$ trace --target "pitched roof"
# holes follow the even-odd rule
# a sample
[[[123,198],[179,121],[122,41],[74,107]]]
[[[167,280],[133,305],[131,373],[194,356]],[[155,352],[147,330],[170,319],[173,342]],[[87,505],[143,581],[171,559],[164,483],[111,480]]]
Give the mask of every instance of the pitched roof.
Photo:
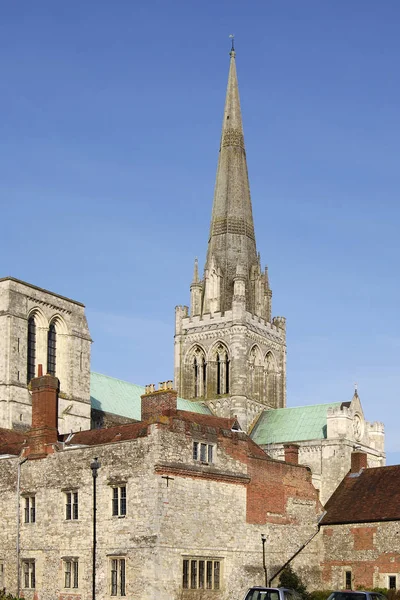
[[[341,403],[336,403],[322,404],[298,407],[267,410],[263,412],[251,434],[251,438],[259,445],[278,443],[302,441],[318,439],[325,439],[327,436],[327,413],[329,408],[340,407]]]
[[[400,465],[383,467],[367,468],[356,474],[350,473],[344,478],[325,506],[326,514],[322,520],[320,525],[400,520]]]
[[[104,412],[126,417],[140,421],[141,417],[141,396],[146,392],[144,387],[98,373],[92,371],[90,383],[91,405],[93,409],[100,410]],[[178,398],[177,405],[178,409],[188,411],[204,414],[211,414],[210,410],[202,403]]]
[[[192,427],[210,431],[210,428],[214,433],[223,432],[231,432],[233,427],[237,422],[235,418],[230,419],[218,417],[212,415],[195,413],[184,410],[167,410],[144,422],[130,423],[122,425],[118,425],[105,429],[94,429],[63,435],[62,439],[67,446],[84,445],[95,445],[116,442],[133,439],[147,435],[148,424],[159,423],[166,426],[172,426],[174,420],[178,420],[187,424],[187,427]],[[234,432],[238,435],[248,437],[242,432]],[[264,452],[260,449],[261,453],[266,456]]]
[[[26,435],[26,434],[12,430],[0,428],[0,455],[19,455],[23,445]]]

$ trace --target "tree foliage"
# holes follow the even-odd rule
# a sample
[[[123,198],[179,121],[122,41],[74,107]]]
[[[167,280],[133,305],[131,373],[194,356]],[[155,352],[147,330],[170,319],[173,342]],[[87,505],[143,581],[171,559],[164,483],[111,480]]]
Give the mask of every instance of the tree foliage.
[[[307,591],[306,587],[299,576],[295,573],[289,564],[282,572],[280,575],[279,584],[281,587],[285,587],[296,590],[300,594],[305,598],[307,598]]]

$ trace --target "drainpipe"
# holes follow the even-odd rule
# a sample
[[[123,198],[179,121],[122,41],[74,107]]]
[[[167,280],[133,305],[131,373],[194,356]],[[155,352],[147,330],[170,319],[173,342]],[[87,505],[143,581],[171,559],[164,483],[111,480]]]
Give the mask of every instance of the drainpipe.
[[[17,469],[17,479],[16,502],[17,519],[16,550],[17,572],[17,597],[20,598],[20,535],[20,491],[21,471],[21,467],[28,459],[27,457],[22,460],[18,462]]]
[[[92,554],[92,600],[95,600],[96,592],[96,551],[97,541],[96,526],[97,522],[96,517],[97,508],[96,489],[96,481],[98,474],[98,470],[101,465],[97,458],[95,458],[90,465],[92,471],[93,483],[93,531]]]

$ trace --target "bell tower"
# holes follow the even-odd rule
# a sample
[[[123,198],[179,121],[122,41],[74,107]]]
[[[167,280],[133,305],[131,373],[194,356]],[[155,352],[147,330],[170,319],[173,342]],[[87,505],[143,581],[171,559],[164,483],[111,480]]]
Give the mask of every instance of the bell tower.
[[[175,350],[175,386],[181,397],[206,402],[214,414],[224,417],[237,416],[242,428],[247,431],[264,408],[280,408],[286,405],[286,342],[285,319],[281,317],[271,318],[272,292],[270,288],[267,268],[262,271],[260,257],[257,252],[242,122],[234,47],[232,46],[217,171],[204,277],[200,280],[197,258],[195,262],[193,280],[190,288],[191,296],[190,309],[185,306],[176,307]]]

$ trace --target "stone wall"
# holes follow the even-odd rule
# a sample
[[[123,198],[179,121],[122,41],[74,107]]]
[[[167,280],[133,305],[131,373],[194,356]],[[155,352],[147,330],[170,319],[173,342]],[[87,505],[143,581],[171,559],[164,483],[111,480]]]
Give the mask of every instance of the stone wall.
[[[110,561],[117,556],[126,560],[126,595],[132,599],[155,598],[170,600],[177,598],[198,598],[197,592],[182,589],[183,560],[190,558],[219,560],[221,567],[221,589],[203,593],[202,597],[223,600],[241,596],[249,586],[263,582],[261,533],[267,535],[267,568],[271,574],[288,559],[315,530],[319,505],[309,472],[305,468],[269,460],[244,434],[216,428],[214,423],[201,426],[177,416],[163,416],[133,439],[117,441],[130,425],[115,429],[114,443],[69,447],[60,446],[58,451],[44,459],[26,461],[21,465],[20,534],[20,560],[34,559],[36,567],[36,590],[23,589],[25,598],[39,600],[73,597],[77,600],[91,597],[92,489],[91,461],[97,456],[101,464],[97,480],[98,516],[97,599],[107,598],[110,591]],[[0,461],[0,561],[4,566],[5,585],[8,591],[16,593],[17,567],[16,544],[16,493],[18,458],[2,457]],[[64,589],[64,559],[75,556],[79,561],[79,589]],[[125,485],[127,493],[127,515],[112,516],[112,497],[114,488]],[[205,463],[193,458],[193,441],[213,445],[213,461]],[[77,490],[79,501],[79,519],[66,520],[66,494]],[[24,497],[35,495],[36,523],[24,523]],[[307,570],[316,565],[316,556],[305,550],[298,568]],[[81,432],[88,436],[86,442],[99,438],[111,430]]]
[[[0,427],[24,429],[31,424],[31,400],[27,377],[27,361],[28,319],[33,316],[36,326],[36,347],[35,370],[37,375],[38,364],[42,364],[45,373],[47,369],[47,337],[50,324],[54,324],[57,332],[56,375],[60,379],[59,429],[63,432],[90,428],[90,349],[91,341],[83,304],[58,295],[12,278],[0,279]]]
[[[385,522],[352,524],[325,526],[321,527],[321,548],[323,552],[321,564],[322,572],[322,579],[321,584],[324,589],[339,589],[345,587],[346,579],[346,570],[352,573],[352,588],[357,589],[377,587],[389,588],[389,576],[395,576],[398,590],[400,586],[400,526],[398,521]]]

